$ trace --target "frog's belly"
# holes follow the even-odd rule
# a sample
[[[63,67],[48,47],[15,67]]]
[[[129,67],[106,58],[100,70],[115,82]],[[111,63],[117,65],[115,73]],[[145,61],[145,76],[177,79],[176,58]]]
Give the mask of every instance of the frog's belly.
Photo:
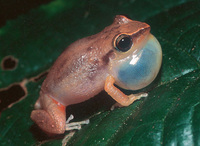
[[[43,94],[47,94],[49,95],[57,101],[61,103],[66,106],[72,104],[74,104],[82,102],[89,99],[89,98],[93,97],[103,90],[105,82],[106,74],[100,71],[97,76],[94,77],[96,78],[88,78],[88,76],[84,76],[84,74],[77,76],[75,75],[77,74],[72,74],[66,78],[59,82],[57,82],[53,80],[47,80],[42,86],[42,92]]]
[[[88,82],[84,82],[76,86],[70,84],[52,93],[52,96],[58,101],[64,105],[67,106],[67,105],[79,103],[89,99],[90,98],[94,96],[103,90],[103,85],[98,83]]]

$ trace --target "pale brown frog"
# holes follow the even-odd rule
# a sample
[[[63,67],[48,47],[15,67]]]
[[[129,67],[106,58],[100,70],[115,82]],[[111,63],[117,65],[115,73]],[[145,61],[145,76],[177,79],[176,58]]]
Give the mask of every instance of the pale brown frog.
[[[132,94],[127,96],[113,85],[115,84],[125,89],[136,90],[143,88],[148,85],[154,80],[158,73],[162,62],[162,53],[160,45],[154,36],[150,34],[150,27],[148,24],[131,20],[126,17],[121,15],[117,15],[113,23],[97,34],[78,40],[67,47],[63,53],[58,58],[50,70],[41,87],[40,96],[35,105],[35,110],[32,111],[31,118],[44,132],[54,134],[60,134],[71,129],[66,122],[66,118],[65,107],[72,104],[80,103],[93,97],[104,89],[108,94],[122,106],[128,106],[136,100],[143,96],[147,96],[147,94],[143,93],[135,95]]]

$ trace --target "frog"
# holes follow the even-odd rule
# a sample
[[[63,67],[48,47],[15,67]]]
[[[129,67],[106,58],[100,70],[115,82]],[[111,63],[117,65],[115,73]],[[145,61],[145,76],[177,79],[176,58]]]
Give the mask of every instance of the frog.
[[[88,124],[88,121],[73,124],[68,122],[73,118],[72,116],[66,121],[66,108],[67,106],[83,102],[93,97],[104,90],[122,107],[128,106],[137,100],[148,95],[147,93],[140,93],[127,95],[120,90],[120,88],[127,90],[131,90],[136,91],[145,87],[152,83],[158,74],[162,63],[162,50],[158,41],[150,32],[151,27],[146,23],[133,20],[123,15],[116,15],[112,24],[104,28],[101,32],[78,40],[69,45],[57,59],[51,68],[42,84],[38,99],[35,104],[34,109],[31,113],[31,118],[39,127],[43,131],[48,134],[62,134],[67,130],[80,129],[80,124]]]

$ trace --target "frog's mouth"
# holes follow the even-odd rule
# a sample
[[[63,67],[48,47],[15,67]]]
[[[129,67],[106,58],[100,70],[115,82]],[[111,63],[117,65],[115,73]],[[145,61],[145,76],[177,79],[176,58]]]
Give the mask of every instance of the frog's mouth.
[[[155,37],[151,34],[147,37],[147,42],[144,47],[143,47],[136,53],[133,52],[128,58],[126,61],[124,61],[116,66],[114,67],[116,67],[113,73],[115,77],[117,85],[125,89],[136,90],[146,87],[148,85],[154,80],[158,73],[160,69],[162,60],[162,52],[161,47],[159,43]]]

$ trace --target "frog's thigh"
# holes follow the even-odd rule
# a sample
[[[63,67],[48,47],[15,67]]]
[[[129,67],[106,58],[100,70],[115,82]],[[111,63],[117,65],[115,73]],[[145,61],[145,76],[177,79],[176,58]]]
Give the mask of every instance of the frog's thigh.
[[[43,100],[42,109],[33,110],[31,114],[31,118],[40,128],[48,133],[53,134],[60,134],[65,132],[65,123],[66,119],[65,110],[65,106],[58,104],[56,104],[56,100],[55,102],[52,98],[46,97],[39,97],[43,99],[41,99],[37,101]],[[37,104],[39,104],[38,102]]]
[[[134,102],[136,100],[141,98],[142,97],[146,97],[147,95],[147,93],[136,94],[134,95],[132,94],[128,96],[124,94],[124,93],[114,86],[115,79],[111,76],[109,75],[106,79],[104,88],[107,93],[115,100],[120,104],[123,106],[128,106]]]

